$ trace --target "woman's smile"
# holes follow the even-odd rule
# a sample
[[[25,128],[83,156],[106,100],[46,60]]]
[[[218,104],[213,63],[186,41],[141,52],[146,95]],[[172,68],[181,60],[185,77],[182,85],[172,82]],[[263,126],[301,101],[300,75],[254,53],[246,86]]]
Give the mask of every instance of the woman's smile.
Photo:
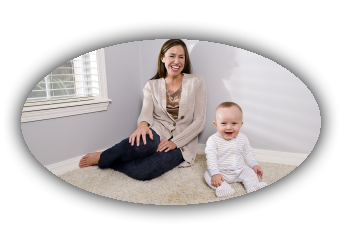
[[[171,66],[172,69],[178,71],[180,67],[178,66]]]
[[[171,69],[175,74],[181,71],[181,70],[180,66],[176,66],[172,65],[171,68]]]

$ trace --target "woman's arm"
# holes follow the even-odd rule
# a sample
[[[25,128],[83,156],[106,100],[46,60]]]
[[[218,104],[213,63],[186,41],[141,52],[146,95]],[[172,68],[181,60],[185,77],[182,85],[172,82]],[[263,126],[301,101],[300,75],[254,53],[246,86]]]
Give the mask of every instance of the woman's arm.
[[[140,143],[140,136],[142,137],[143,141],[143,142],[146,146],[146,135],[147,133],[152,141],[153,139],[153,135],[152,131],[148,128],[148,123],[144,121],[140,123],[137,128],[129,138],[129,144],[130,142],[133,147],[135,139],[138,147]]]
[[[149,127],[153,125],[153,107],[154,109],[153,101],[152,97],[151,86],[149,82],[147,82],[144,87],[143,90],[143,103],[141,112],[139,117],[137,121],[137,125],[144,121],[148,123]]]
[[[129,139],[129,143],[133,146],[136,138],[137,147],[140,143],[140,136],[142,137],[144,145],[145,143],[146,145],[146,135],[148,134],[151,139],[153,140],[153,136],[152,132],[149,128],[153,123],[153,103],[150,84],[147,82],[143,89],[143,94],[144,96],[142,110],[137,122],[138,123],[138,127],[137,128],[130,137]]]
[[[170,140],[174,143],[175,143],[178,148],[182,147],[189,143],[192,140],[199,135],[200,132],[204,129],[206,110],[207,97],[205,84],[203,79],[201,77],[200,82],[200,83],[195,91],[195,107],[193,115],[193,122],[185,129],[182,132]]]

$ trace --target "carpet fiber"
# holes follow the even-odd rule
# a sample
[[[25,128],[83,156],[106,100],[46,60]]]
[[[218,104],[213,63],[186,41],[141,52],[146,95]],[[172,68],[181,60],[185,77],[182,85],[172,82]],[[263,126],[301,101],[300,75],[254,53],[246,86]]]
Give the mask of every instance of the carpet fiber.
[[[159,177],[149,181],[141,181],[133,179],[120,172],[109,169],[100,169],[96,166],[88,167],[68,172],[58,176],[58,177],[75,186],[98,195],[119,200],[137,203],[161,205],[180,205],[206,203],[228,199],[246,194],[246,191],[241,183],[234,183],[230,185],[237,191],[233,196],[222,198],[217,198],[214,191],[205,182],[203,176],[206,166],[206,159],[204,154],[199,154],[196,158],[195,165],[188,168],[176,168],[166,173]],[[270,185],[293,171],[297,166],[279,164],[273,163],[259,162],[259,166],[263,169],[264,173],[262,180]]]

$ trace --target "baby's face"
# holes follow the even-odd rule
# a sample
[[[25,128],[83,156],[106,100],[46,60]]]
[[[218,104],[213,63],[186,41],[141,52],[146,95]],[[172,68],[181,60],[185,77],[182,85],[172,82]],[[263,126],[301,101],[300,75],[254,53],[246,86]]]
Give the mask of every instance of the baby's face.
[[[233,107],[225,108],[219,108],[216,112],[216,120],[213,122],[218,132],[224,139],[229,140],[230,140],[237,136],[243,124],[242,119],[242,115],[240,111],[236,106],[231,106]]]

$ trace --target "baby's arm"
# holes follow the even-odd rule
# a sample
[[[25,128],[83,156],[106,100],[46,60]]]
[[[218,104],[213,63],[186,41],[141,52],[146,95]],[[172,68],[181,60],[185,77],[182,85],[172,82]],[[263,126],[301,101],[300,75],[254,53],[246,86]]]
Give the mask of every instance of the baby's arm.
[[[216,187],[219,187],[224,180],[223,176],[220,174],[215,174],[217,175],[213,175],[211,179],[211,184]]]
[[[205,154],[206,152],[207,163],[208,171],[211,177],[211,184],[216,187],[220,186],[221,184],[224,180],[223,176],[220,173],[217,162],[217,146],[215,141],[213,137],[211,137],[213,136],[209,137],[206,143]]]
[[[249,143],[248,139],[245,135],[244,151],[244,159],[247,163],[254,171],[257,174],[258,178],[259,176],[262,180],[263,172],[258,163],[255,156],[252,148]]]
[[[245,160],[248,166],[254,170],[253,167],[257,166],[258,167],[261,169],[259,166],[252,148],[250,145],[248,138],[244,135],[243,136],[244,141],[243,152],[244,160]]]
[[[254,170],[258,177],[260,177],[262,179],[263,172],[261,168],[257,165],[256,165],[251,168]]]

